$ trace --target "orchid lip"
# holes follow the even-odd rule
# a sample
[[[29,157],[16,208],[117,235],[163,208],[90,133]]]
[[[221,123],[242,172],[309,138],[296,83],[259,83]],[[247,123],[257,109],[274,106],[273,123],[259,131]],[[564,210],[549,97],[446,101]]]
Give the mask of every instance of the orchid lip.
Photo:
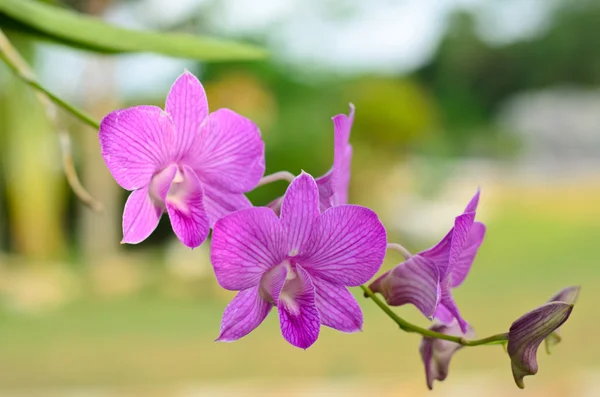
[[[293,280],[297,276],[294,268],[291,262],[287,259],[286,259],[266,272],[264,274],[261,278],[259,286],[259,291],[262,298],[266,301],[275,305],[276,305],[276,300],[273,296],[271,287],[273,283],[276,279],[279,272],[281,272],[284,267],[286,272],[285,281]],[[285,294],[283,285],[280,293],[280,297]]]
[[[295,266],[295,262],[289,258],[284,260],[278,265],[266,272],[261,279],[259,286],[260,295],[266,301],[276,306],[283,305],[290,313],[298,314],[300,310],[296,297],[298,293],[299,271]],[[285,277],[281,274],[285,270]]]
[[[152,177],[150,183],[149,190],[149,194],[150,198],[155,206],[159,207],[165,210],[165,202],[164,198],[166,198],[165,192],[169,191],[171,187],[171,184],[174,179],[172,175],[172,168],[177,167],[176,173],[179,174],[180,172],[179,168],[176,164],[172,164],[156,172]],[[168,182],[168,189],[165,189],[165,186]]]
[[[165,202],[167,201],[181,209],[185,209],[184,198],[188,192],[189,188],[186,183],[186,179],[181,166],[177,164],[171,164],[155,174],[150,181],[149,196],[154,205],[160,208],[164,211],[166,208]]]
[[[183,182],[184,180],[184,178],[180,168],[178,166],[175,176],[172,181],[172,184],[178,184]]]

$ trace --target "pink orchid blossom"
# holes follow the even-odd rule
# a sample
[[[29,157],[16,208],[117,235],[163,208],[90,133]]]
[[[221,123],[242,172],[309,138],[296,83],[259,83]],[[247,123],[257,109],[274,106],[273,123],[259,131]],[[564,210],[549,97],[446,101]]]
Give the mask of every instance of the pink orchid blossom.
[[[457,216],[453,227],[447,235],[436,245],[409,258],[381,276],[369,286],[372,291],[381,293],[389,305],[398,306],[410,303],[414,305],[428,318],[436,318],[444,324],[449,325],[456,319],[463,333],[468,332],[468,324],[462,317],[454,300],[451,290],[461,285],[467,276],[476,255],[485,235],[485,227],[482,223],[474,221],[480,193],[478,190],[461,215]]]
[[[136,244],[146,239],[156,228],[163,213],[167,211],[174,232],[183,244],[194,249],[206,240],[210,228],[217,220],[233,211],[252,206],[244,194],[255,187],[264,173],[264,146],[258,127],[251,121],[228,109],[221,109],[209,114],[206,94],[201,84],[195,76],[186,71],[174,83],[166,99],[165,110],[154,106],[137,106],[111,112],[101,122],[99,136],[103,158],[117,183],[126,190],[132,191],[126,203],[123,216],[123,243]]]
[[[346,287],[360,285],[368,281],[380,268],[386,252],[386,231],[374,211],[360,206],[342,205],[320,212],[318,187],[312,176],[303,173],[290,184],[283,199],[280,218],[271,208],[264,207],[241,210],[220,219],[214,226],[211,249],[211,259],[217,280],[223,288],[239,292],[226,308],[221,324],[220,341],[234,341],[246,335],[259,326],[274,305],[278,309],[282,335],[290,344],[301,348],[308,348],[317,340],[321,324],[345,332],[355,332],[361,329],[363,320],[361,308]]]

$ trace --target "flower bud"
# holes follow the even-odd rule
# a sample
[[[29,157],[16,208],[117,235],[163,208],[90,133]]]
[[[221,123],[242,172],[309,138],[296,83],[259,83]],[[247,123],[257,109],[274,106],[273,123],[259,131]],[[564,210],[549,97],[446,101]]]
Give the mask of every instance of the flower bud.
[[[538,367],[536,356],[539,345],[556,331],[569,317],[574,305],[563,302],[549,302],[529,312],[522,316],[513,323],[509,331],[507,351],[510,356],[514,380],[519,388],[524,388],[523,377],[530,375],[535,375],[538,371]]]
[[[433,384],[434,380],[444,381],[448,374],[449,366],[452,355],[463,346],[457,343],[436,338],[424,337],[420,346],[420,354],[425,367],[427,385],[430,390],[433,389]],[[474,332],[470,326],[467,333],[463,333],[456,319],[451,325],[440,324],[436,324],[430,327],[430,330],[448,335],[462,337],[474,338]]]

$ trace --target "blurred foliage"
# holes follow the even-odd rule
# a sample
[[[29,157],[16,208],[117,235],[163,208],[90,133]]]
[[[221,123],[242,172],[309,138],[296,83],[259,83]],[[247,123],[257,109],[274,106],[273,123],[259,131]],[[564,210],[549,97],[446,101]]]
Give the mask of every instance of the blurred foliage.
[[[228,61],[242,59],[258,59],[266,57],[266,51],[250,45],[194,35],[132,30],[112,25],[95,18],[73,12],[69,10],[33,0],[1,0],[0,5],[0,27],[27,33],[37,38],[60,43],[77,48],[106,53],[150,52],[179,57],[208,61]]]
[[[354,83],[351,83],[347,89],[356,99],[355,104],[361,116],[355,120],[356,132],[354,137],[381,146],[381,149],[400,151],[421,142],[426,142],[431,135],[440,128],[437,118],[437,107],[434,100],[428,96],[422,85],[410,79],[373,77],[365,77]]]
[[[494,128],[480,128],[489,124],[500,104],[515,93],[560,84],[572,84],[586,86],[600,85],[600,1],[568,1],[562,3],[549,18],[547,31],[535,37],[502,46],[493,46],[483,41],[476,33],[474,17],[470,14],[461,12],[454,15],[446,35],[433,59],[416,73],[415,77],[431,90],[432,95],[437,99],[446,133],[453,136],[446,141],[459,153],[465,153],[464,149],[477,133],[496,134]]]

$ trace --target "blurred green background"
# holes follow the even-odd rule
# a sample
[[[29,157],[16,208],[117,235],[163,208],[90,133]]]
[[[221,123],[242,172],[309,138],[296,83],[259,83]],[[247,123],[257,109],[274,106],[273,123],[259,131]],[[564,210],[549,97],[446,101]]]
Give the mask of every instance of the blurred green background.
[[[332,165],[333,116],[357,105],[351,140],[354,148],[350,202],[369,206],[379,213],[391,237],[416,253],[442,238],[478,186],[483,190],[478,217],[488,225],[488,233],[467,282],[454,293],[461,310],[480,336],[505,331],[518,316],[542,303],[562,287],[581,283],[583,292],[570,320],[562,329],[563,340],[550,357],[539,351],[540,374],[526,379],[525,392],[513,385],[508,357],[499,346],[463,349],[454,357],[448,381],[436,384],[433,394],[441,396],[600,396],[600,346],[594,338],[599,325],[600,265],[600,2],[593,0],[382,0],[360,1],[326,0],[185,0],[67,0],[61,4],[123,26],[217,35],[255,43],[270,49],[272,57],[262,62],[203,64],[148,55],[101,56],[36,41],[13,33],[10,38],[34,66],[43,83],[98,118],[116,108],[141,104],[162,105],[171,83],[186,68],[197,74],[206,88],[211,109],[228,107],[258,122],[267,146],[267,173],[285,170],[322,175]],[[416,336],[400,332],[388,318],[355,290],[366,317],[363,333],[347,335],[324,328],[317,343],[305,352],[284,342],[273,314],[252,334],[233,344],[216,343],[221,315],[232,294],[217,287],[210,268],[208,244],[192,251],[181,246],[172,234],[166,216],[149,240],[137,246],[120,246],[122,209],[127,194],[115,184],[101,159],[96,132],[63,113],[60,120],[73,136],[73,154],[83,183],[106,209],[97,214],[79,204],[66,183],[61,165],[58,137],[32,92],[0,65],[0,396],[418,396],[427,394]],[[285,190],[285,182],[259,188],[249,195],[256,205],[265,204]],[[418,324],[428,325],[412,307],[397,310]],[[383,272],[402,260],[392,251],[382,268]]]

